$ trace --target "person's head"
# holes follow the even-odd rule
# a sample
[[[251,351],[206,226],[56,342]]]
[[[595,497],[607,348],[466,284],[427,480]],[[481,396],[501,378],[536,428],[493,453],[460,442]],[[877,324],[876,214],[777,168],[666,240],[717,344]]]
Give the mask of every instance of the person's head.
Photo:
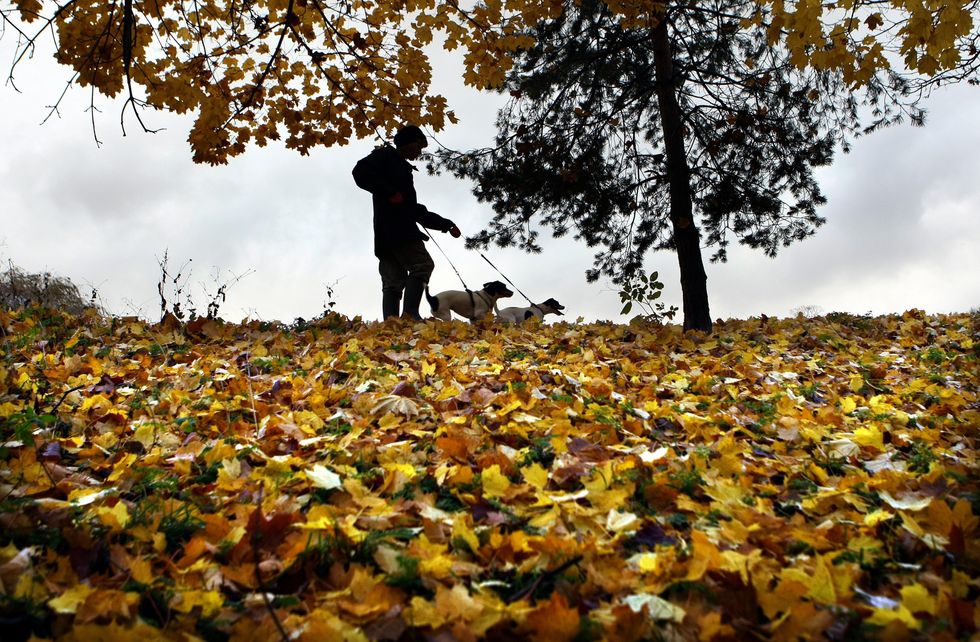
[[[428,145],[427,138],[419,127],[412,125],[407,125],[399,130],[394,137],[394,141],[396,149],[402,156],[408,160],[414,160],[420,157],[423,149]]]

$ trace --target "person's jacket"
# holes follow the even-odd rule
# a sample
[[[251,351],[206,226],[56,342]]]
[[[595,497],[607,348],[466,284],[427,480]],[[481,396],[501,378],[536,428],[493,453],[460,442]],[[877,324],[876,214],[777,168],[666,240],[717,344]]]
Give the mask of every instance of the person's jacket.
[[[376,149],[356,164],[352,173],[356,184],[373,195],[375,254],[379,257],[386,251],[411,242],[428,239],[415,224],[418,223],[425,227],[445,232],[453,227],[453,222],[427,210],[425,206],[418,202],[413,180],[414,167],[391,146],[384,146]],[[391,203],[390,198],[398,192],[402,197],[401,203]]]

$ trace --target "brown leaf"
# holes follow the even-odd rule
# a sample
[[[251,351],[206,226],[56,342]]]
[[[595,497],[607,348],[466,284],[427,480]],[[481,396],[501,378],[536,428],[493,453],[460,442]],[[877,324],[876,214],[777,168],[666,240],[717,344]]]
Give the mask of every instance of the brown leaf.
[[[580,615],[578,609],[570,607],[565,597],[555,591],[548,601],[527,615],[523,626],[530,634],[530,638],[536,642],[570,642],[578,635],[580,628]]]
[[[32,557],[37,553],[36,547],[26,547],[17,552],[17,554],[3,564],[0,564],[0,586],[5,594],[13,594],[19,578],[30,569]]]
[[[404,381],[400,381],[394,388],[390,394],[405,397],[417,397],[418,394],[414,384]]]
[[[265,553],[275,551],[289,533],[291,524],[303,521],[303,517],[297,513],[281,511],[276,511],[266,515],[260,507],[254,510],[249,518],[246,528],[246,534],[242,539],[238,546],[252,547]]]

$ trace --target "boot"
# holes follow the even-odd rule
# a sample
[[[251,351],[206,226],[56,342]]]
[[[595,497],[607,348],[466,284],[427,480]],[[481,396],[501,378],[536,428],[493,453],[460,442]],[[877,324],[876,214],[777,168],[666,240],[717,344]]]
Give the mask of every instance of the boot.
[[[385,290],[383,293],[383,319],[387,319],[393,317],[398,317],[402,296],[402,292],[399,290]]]
[[[415,276],[409,275],[407,279],[404,295],[404,302],[402,316],[416,320],[422,320],[419,311],[419,307],[424,290],[426,286],[426,282],[420,278]]]

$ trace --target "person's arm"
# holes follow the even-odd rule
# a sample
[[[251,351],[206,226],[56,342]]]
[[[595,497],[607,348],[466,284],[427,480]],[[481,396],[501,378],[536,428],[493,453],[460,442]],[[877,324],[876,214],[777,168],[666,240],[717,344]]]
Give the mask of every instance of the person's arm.
[[[452,221],[427,210],[423,204],[417,204],[413,210],[414,219],[425,228],[437,230],[443,232],[448,232],[453,236],[458,238],[461,234],[460,230]]]

